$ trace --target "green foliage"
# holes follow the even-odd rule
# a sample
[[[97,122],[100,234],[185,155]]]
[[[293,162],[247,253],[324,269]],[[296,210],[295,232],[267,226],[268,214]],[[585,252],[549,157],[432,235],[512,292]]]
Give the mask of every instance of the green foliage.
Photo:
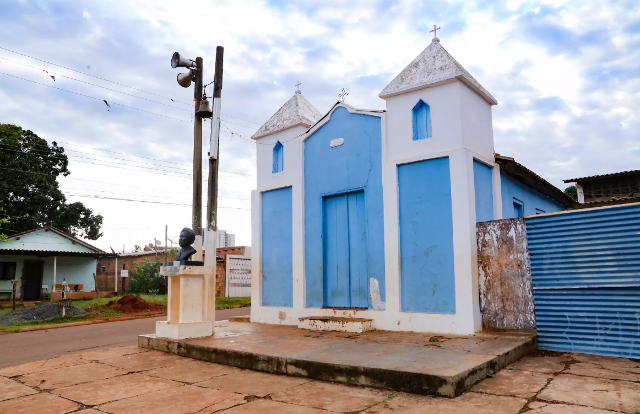
[[[577,189],[578,188],[574,185],[570,185],[572,186],[569,186],[564,189],[564,193],[566,194],[576,201],[578,200]]]
[[[8,236],[3,232],[1,226],[10,223],[10,218],[8,217],[2,217],[4,218],[0,218],[0,243],[6,241],[6,240]],[[3,211],[1,210],[0,210],[1,213]]]
[[[147,294],[153,291],[157,293],[166,293],[166,283],[163,277],[158,275],[159,267],[162,262],[160,260],[156,261],[156,260],[143,259],[143,261],[136,263],[130,273],[129,288],[128,293],[137,294]]]
[[[0,124],[0,209],[4,210],[3,216],[13,218],[10,224],[0,221],[0,233],[13,234],[48,225],[54,226],[75,236],[95,240],[102,236],[100,229],[103,218],[79,202],[68,204],[64,195],[58,187],[57,176],[69,176],[68,160],[63,148],[53,141],[51,145],[31,131],[9,124]]]
[[[251,306],[251,297],[215,297],[215,305],[216,309],[226,309],[243,307],[247,307]]]

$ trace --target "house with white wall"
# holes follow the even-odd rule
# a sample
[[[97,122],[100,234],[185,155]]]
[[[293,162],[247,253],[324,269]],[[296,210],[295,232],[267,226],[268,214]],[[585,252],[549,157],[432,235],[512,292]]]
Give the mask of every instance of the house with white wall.
[[[369,320],[375,329],[466,334],[481,330],[476,239],[476,222],[526,215],[533,211],[550,212],[564,210],[571,202],[565,194],[509,157],[495,156],[491,108],[498,101],[442,47],[437,38],[378,94],[386,102],[386,110],[363,110],[338,101],[323,117],[299,91],[253,135],[257,148],[257,188],[252,194],[252,322],[304,326],[301,321],[331,317],[355,317]]]
[[[64,279],[73,291],[90,292],[95,291],[94,275],[98,258],[109,254],[67,233],[52,226],[41,228],[12,235],[4,242],[0,243],[0,294],[2,299],[10,299],[12,290],[12,279],[19,280],[16,290],[16,298],[25,301],[35,301],[43,299],[43,293],[60,292]]]

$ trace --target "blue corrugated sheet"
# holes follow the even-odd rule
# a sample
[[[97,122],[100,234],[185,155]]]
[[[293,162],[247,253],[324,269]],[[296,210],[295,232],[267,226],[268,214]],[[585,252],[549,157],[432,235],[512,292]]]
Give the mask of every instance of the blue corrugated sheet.
[[[581,210],[573,212],[546,216],[526,217],[539,345],[540,349],[575,352],[581,352],[640,359],[640,205],[628,205],[601,209]]]

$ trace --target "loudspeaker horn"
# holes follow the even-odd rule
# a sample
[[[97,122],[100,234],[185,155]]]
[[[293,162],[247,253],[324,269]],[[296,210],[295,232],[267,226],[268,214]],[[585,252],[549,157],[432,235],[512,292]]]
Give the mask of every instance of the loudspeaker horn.
[[[181,73],[177,75],[177,80],[178,84],[184,88],[188,88],[190,86],[195,75],[191,70],[190,72],[186,73]]]
[[[175,52],[172,56],[171,60],[171,64],[172,68],[183,67],[190,68],[194,68],[196,65],[195,61],[183,57],[177,52]]]

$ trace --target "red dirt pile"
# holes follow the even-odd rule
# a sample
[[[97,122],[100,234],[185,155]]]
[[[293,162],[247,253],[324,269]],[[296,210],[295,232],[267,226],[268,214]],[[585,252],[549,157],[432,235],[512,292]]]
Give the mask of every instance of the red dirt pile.
[[[140,297],[131,294],[127,294],[116,301],[111,301],[104,307],[112,308],[124,313],[140,313],[145,312],[156,313],[165,311],[165,307],[160,304],[149,303]]]

